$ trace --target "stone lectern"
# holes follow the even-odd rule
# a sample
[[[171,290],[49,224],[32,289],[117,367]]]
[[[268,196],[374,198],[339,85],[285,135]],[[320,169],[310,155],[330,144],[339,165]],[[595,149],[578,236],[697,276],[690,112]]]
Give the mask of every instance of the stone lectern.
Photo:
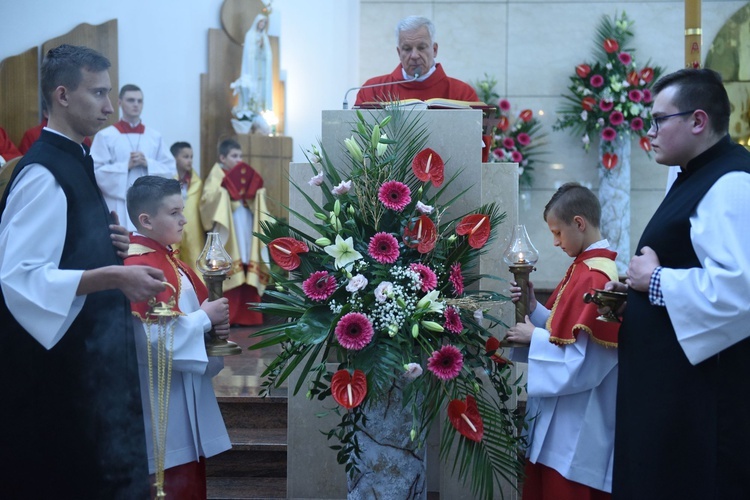
[[[421,113],[420,121],[427,126],[429,137],[426,146],[436,151],[446,161],[445,178],[449,179],[454,172],[462,168],[462,174],[451,184],[445,196],[449,199],[464,191],[463,196],[452,204],[449,215],[460,215],[486,203],[495,202],[507,215],[505,222],[494,229],[496,238],[480,261],[480,272],[511,279],[507,265],[503,264],[502,255],[518,218],[518,166],[514,163],[481,163],[482,110],[405,110],[409,113]],[[336,452],[327,448],[332,445],[320,431],[333,428],[340,420],[335,413],[319,419],[316,415],[331,408],[336,403],[329,399],[323,403],[306,399],[304,384],[297,397],[292,394],[298,379],[297,372],[289,378],[287,498],[344,499],[347,495],[345,467],[336,462]],[[438,457],[440,425],[450,425],[444,417],[436,419],[427,444],[427,485],[430,492],[440,492],[441,498],[470,498],[468,487],[462,487],[451,475],[452,465],[441,464]],[[356,121],[355,110],[322,111],[322,145],[334,163],[346,164],[344,139],[351,137],[353,125]],[[292,163],[289,170],[291,182],[306,188],[312,173],[307,163]],[[290,208],[308,217],[313,218],[308,202],[290,185],[289,196]],[[507,283],[501,283],[496,280],[487,280],[480,288],[507,293]],[[515,315],[512,305],[510,301],[498,312],[509,325]],[[373,123],[384,115],[382,110],[360,110],[366,116],[372,116]],[[504,485],[506,499],[515,499],[511,485]],[[305,193],[322,202],[320,191],[311,189]],[[295,227],[302,227],[302,223],[292,216],[290,222]]]

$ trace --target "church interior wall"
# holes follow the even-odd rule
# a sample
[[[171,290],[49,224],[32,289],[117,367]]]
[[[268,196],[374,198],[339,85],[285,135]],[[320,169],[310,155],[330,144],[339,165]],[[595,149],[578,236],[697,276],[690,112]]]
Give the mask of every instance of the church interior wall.
[[[596,146],[587,154],[568,132],[552,132],[556,109],[575,65],[591,57],[595,32],[600,16],[625,10],[634,23],[636,59],[641,65],[648,59],[673,71],[683,66],[684,0],[629,1],[503,0],[465,1],[433,0],[391,1],[381,0],[274,0],[270,32],[280,37],[282,75],[286,81],[286,134],[294,139],[294,161],[304,161],[303,151],[320,138],[322,109],[341,109],[345,91],[371,76],[390,72],[397,64],[394,31],[397,20],[411,13],[431,17],[437,26],[438,58],[449,75],[474,83],[486,73],[498,78],[498,93],[510,99],[516,112],[527,107],[545,112],[541,120],[548,132],[547,156],[536,163],[533,188],[521,192],[519,221],[526,224],[541,255],[538,270],[531,278],[539,287],[553,286],[568,264],[570,259],[553,246],[541,215],[543,207],[560,183],[575,179],[596,190],[598,186]],[[1,3],[0,18],[5,21],[0,32],[0,60],[20,53],[49,39],[67,32],[80,23],[98,24],[111,19],[118,19],[120,83],[136,82],[145,93],[144,123],[163,133],[167,145],[181,139],[192,143],[200,158],[200,102],[199,75],[207,69],[207,30],[220,27],[221,0],[161,1],[136,0],[126,3],[68,0],[62,8],[51,0]],[[667,170],[647,157],[634,143],[632,155],[631,250],[635,250],[638,236],[663,196]],[[748,2],[728,0],[702,0],[703,57],[714,37],[726,20]],[[116,88],[112,95],[116,104]]]

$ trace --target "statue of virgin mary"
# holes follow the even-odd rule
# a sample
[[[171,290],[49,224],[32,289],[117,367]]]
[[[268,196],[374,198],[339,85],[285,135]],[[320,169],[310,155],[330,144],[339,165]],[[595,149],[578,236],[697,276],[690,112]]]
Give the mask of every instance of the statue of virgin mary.
[[[268,33],[268,17],[262,12],[256,16],[251,27],[247,32],[244,39],[241,76],[246,76],[252,80],[254,89],[255,110],[259,113],[273,108],[272,96],[273,92],[272,81],[272,56]]]

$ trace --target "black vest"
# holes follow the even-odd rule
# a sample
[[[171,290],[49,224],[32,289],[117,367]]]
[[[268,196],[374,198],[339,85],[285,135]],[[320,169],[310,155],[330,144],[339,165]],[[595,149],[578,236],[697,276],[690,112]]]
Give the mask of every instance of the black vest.
[[[81,311],[59,342],[48,351],[28,334],[8,310],[4,299],[0,304],[0,357],[0,381],[0,399],[3,403],[0,419],[0,493],[6,495],[32,498],[129,499],[148,498],[148,471],[136,356],[129,302],[118,289],[88,294]],[[61,186],[67,199],[67,232],[59,268],[85,270],[123,264],[111,242],[109,226],[112,221],[95,179],[91,157],[85,155],[81,145],[44,130],[40,138],[18,164],[8,186],[25,166],[36,162],[47,168]],[[0,218],[6,206],[9,187],[0,202]]]
[[[709,499],[748,498],[746,479],[750,470],[745,454],[750,447],[750,338],[742,341],[695,366],[691,365],[678,342],[666,308],[650,305],[647,292],[637,292],[630,289],[619,338],[619,366],[613,495],[617,499],[647,499],[652,498]],[[646,227],[637,247],[648,246],[655,250],[663,267],[677,269],[701,267],[690,238],[690,218],[705,195],[720,177],[732,171],[750,172],[750,153],[741,146],[732,143],[728,136],[689,163],[686,172],[681,173]]]

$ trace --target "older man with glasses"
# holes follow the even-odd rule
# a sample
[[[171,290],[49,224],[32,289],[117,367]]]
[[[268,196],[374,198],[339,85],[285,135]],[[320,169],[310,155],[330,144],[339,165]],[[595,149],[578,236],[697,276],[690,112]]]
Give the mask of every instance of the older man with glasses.
[[[744,458],[750,446],[750,378],[746,369],[750,362],[750,232],[746,224],[750,207],[750,152],[729,140],[728,131],[730,104],[719,74],[707,69],[684,69],[663,77],[653,88],[656,94],[648,133],[658,164],[679,166],[680,173],[643,232],[636,253],[629,264],[627,285],[610,281],[606,287],[628,292],[620,335],[613,494],[614,499],[719,499],[750,498],[750,462]]]

